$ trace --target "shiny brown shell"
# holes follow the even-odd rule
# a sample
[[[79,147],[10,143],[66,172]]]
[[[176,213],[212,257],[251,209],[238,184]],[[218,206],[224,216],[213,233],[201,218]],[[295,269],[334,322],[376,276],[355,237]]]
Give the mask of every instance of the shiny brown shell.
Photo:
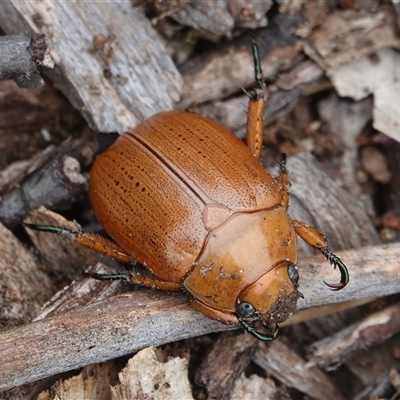
[[[208,119],[181,111],[171,111],[157,114],[134,129],[124,134],[104,153],[97,158],[91,173],[90,198],[97,217],[104,228],[114,240],[160,278],[170,282],[180,282],[190,271],[202,251],[208,233],[224,223],[232,214],[240,212],[250,213],[279,206],[282,200],[275,180],[268,174],[243,143],[226,129]]]

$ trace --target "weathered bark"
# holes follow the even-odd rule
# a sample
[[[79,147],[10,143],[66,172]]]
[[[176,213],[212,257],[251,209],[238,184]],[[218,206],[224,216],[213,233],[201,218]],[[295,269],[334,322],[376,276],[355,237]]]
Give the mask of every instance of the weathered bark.
[[[136,125],[157,112],[173,108],[173,101],[179,101],[181,78],[149,21],[131,6],[130,1],[114,2],[61,2],[57,1],[37,2],[21,2],[17,0],[10,0],[0,3],[0,26],[6,33],[14,33],[22,31],[37,31],[46,35],[50,53],[56,64],[55,69],[48,75],[53,82],[82,114],[94,130],[104,132],[121,132]]]
[[[17,35],[0,36],[0,81],[11,79],[15,81],[20,88],[29,88],[33,89],[38,88],[44,85],[44,81],[41,76],[38,70],[38,66],[42,66],[48,68],[53,68],[54,64],[49,54],[44,34],[21,34]]]

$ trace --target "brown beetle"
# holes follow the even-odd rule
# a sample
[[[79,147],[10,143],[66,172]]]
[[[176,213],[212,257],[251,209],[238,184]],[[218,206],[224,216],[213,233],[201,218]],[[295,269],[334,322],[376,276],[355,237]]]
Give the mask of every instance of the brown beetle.
[[[262,142],[263,114],[265,108],[264,89],[257,45],[253,40],[253,50],[257,88],[250,98],[247,122],[247,147],[229,131],[211,120],[181,111],[174,111],[159,113],[123,135],[95,161],[91,174],[90,197],[97,218],[114,241],[110,241],[90,232],[71,232],[62,228],[36,225],[27,225],[35,229],[62,233],[73,237],[76,242],[124,263],[130,263],[136,259],[149,271],[145,274],[91,274],[98,279],[126,279],[135,284],[170,290],[182,289],[190,294],[192,305],[207,316],[227,324],[240,322],[246,330],[262,340],[275,339],[278,325],[295,311],[297,299],[301,295],[298,289],[297,253],[296,234],[313,247],[320,250],[328,260],[340,269],[341,279],[339,284],[328,284],[332,290],[339,290],[348,283],[348,272],[342,261],[329,250],[325,236],[313,228],[301,222],[291,220],[287,212],[289,200],[288,177],[283,158],[279,179],[275,180],[259,163]],[[276,327],[273,334],[262,333],[256,326],[268,326],[272,322]]]

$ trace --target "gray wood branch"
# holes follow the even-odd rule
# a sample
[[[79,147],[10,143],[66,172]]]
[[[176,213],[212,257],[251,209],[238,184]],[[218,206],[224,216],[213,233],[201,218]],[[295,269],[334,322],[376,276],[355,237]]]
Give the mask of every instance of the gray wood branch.
[[[44,81],[38,70],[38,66],[45,66],[51,68],[53,65],[48,56],[46,60],[47,46],[43,35],[31,35],[24,33],[24,34],[0,36],[0,81],[12,79],[16,82],[19,87],[35,89],[44,85]]]
[[[238,91],[241,86],[245,88],[254,86],[254,68],[250,37],[243,35],[224,46],[192,58],[180,67],[184,80],[182,99],[177,107],[184,109],[192,105],[223,98]],[[259,46],[260,56],[264,79],[270,78],[296,64],[298,57],[302,50],[302,46],[297,36],[293,33],[303,20],[299,15],[288,16],[284,15],[278,17],[271,21],[268,27],[261,29],[254,34]]]
[[[145,290],[124,294],[23,326],[0,333],[0,357],[2,364],[0,371],[0,391],[45,377],[93,363],[97,363],[131,353],[139,349],[152,345],[156,346],[165,343],[218,331],[237,328],[234,326],[227,326],[207,318],[190,307],[184,293],[171,293],[159,291]],[[347,263],[351,276],[350,284],[342,291],[332,292],[323,284],[322,280],[333,281],[337,274],[321,255],[301,259],[299,267],[301,275],[301,290],[305,297],[298,302],[299,309],[342,301],[353,300],[374,296],[383,296],[399,292],[400,280],[398,272],[400,268],[400,243],[385,245],[341,252],[337,254]]]
[[[0,2],[0,26],[6,33],[17,33],[23,31],[38,31],[46,34],[51,55],[55,61],[57,67],[48,75],[55,85],[60,88],[73,104],[83,115],[94,130],[105,132],[115,131],[120,132],[135,126],[155,113],[165,110],[172,109],[174,102],[179,100],[181,88],[181,77],[149,21],[132,6],[129,0],[118,2],[61,2],[53,0],[42,2],[21,2],[17,0],[10,0],[6,2]]]
[[[306,361],[298,354],[291,349],[282,341],[276,341],[266,346],[259,345],[259,351],[256,352],[252,359],[255,363],[289,387],[293,387],[302,392],[315,399],[344,400],[343,396],[338,391],[324,372],[316,367],[309,368]]]
[[[352,356],[355,351],[361,349],[365,350],[384,341],[400,331],[400,304],[397,303],[393,305],[378,311],[330,336],[312,344],[308,351],[309,355],[309,366],[313,366],[317,365],[326,369],[336,369],[343,363]]]

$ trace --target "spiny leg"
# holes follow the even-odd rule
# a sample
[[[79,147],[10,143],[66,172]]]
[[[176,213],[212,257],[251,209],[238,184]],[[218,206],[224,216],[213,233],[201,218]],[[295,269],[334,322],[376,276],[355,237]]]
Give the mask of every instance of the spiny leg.
[[[47,225],[29,224],[24,225],[32,230],[61,234],[73,240],[78,244],[84,247],[90,248],[98,253],[109,257],[119,262],[126,264],[133,264],[136,260],[121,247],[114,242],[94,233],[80,231],[76,232],[60,227]],[[148,287],[155,287],[164,290],[177,290],[181,288],[180,283],[168,282],[162,280],[147,271],[144,274],[128,272],[122,273],[106,274],[96,273],[86,273],[86,275],[98,280],[127,280],[132,283]]]
[[[249,97],[249,101],[247,117],[246,134],[246,143],[249,148],[256,159],[259,161],[261,154],[263,139],[264,117],[264,113],[266,105],[266,101],[264,97],[264,92],[265,86],[263,82],[263,78],[258,45],[252,36],[252,50],[254,62],[255,79],[256,87],[251,93],[248,93]]]
[[[93,273],[86,273],[85,275],[89,276],[94,279],[99,280],[126,280],[133,284],[135,284],[151,288],[156,288],[162,290],[177,290],[181,289],[180,283],[171,282],[167,282],[160,279],[150,273],[147,273],[142,275],[137,273],[126,272],[124,273],[107,274]]]
[[[38,231],[55,233],[63,235],[73,240],[81,246],[89,248],[98,253],[109,257],[119,262],[129,264],[136,261],[135,259],[116,243],[97,234],[90,232],[79,231],[77,232],[55,226],[48,225],[28,224],[26,222],[25,226],[31,229]]]
[[[333,253],[331,251],[328,247],[328,243],[326,237],[316,229],[304,223],[299,221],[293,220],[293,226],[296,233],[298,235],[308,244],[312,247],[320,251],[330,263],[334,265],[334,268],[338,267],[341,275],[340,283],[332,284],[323,281],[331,290],[335,291],[343,289],[349,281],[349,274],[346,265],[342,262],[340,258]]]

